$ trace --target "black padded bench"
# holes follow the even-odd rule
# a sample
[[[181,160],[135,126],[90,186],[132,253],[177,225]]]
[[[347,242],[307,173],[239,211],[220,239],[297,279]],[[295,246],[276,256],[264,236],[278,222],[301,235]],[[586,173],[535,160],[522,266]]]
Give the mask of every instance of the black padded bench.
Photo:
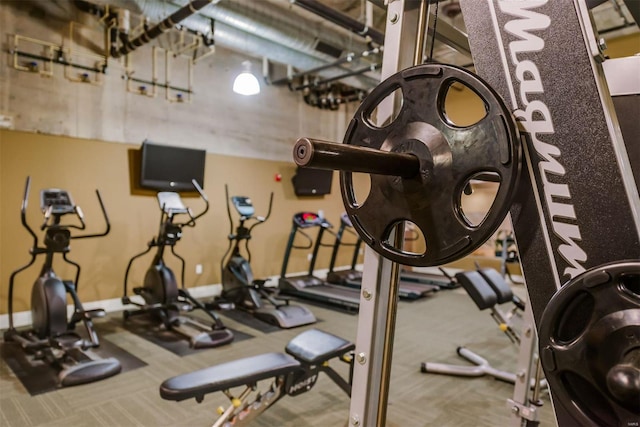
[[[512,290],[509,285],[500,274],[496,269],[487,268],[479,270],[480,274],[494,291],[497,297],[497,303],[500,304],[513,301],[513,294]]]
[[[307,364],[318,364],[343,354],[355,348],[355,344],[334,335],[315,329],[310,329],[300,334],[291,340],[286,347],[287,354],[281,353],[267,353],[228,362],[171,378],[163,382],[160,387],[160,394],[163,399],[177,401],[193,398],[200,401],[209,393],[226,390],[234,387],[253,384],[262,380],[286,374],[295,370],[301,366],[301,362]]]
[[[456,279],[465,290],[481,311],[494,306],[497,302],[497,296],[495,292],[478,271],[469,271],[455,274]]]
[[[514,301],[513,293],[510,286],[495,269],[481,269],[476,271],[461,272],[455,275],[457,282],[462,286],[480,310],[490,309],[492,317],[512,342],[519,343],[519,336],[511,329],[510,319],[517,308],[513,308],[509,315],[505,315],[496,305]],[[516,383],[516,374],[493,368],[486,359],[464,347],[457,347],[457,354],[474,365],[456,365],[428,362],[422,362],[421,367],[421,372],[473,377],[485,375],[490,375],[497,379],[512,383]]]
[[[479,271],[470,271],[458,273],[455,276],[457,280],[469,295],[480,310],[490,308],[498,304],[502,304],[513,300],[513,294],[511,289],[498,272],[492,269],[484,269]]]
[[[300,366],[299,362],[287,354],[273,352],[224,363],[171,378],[163,382],[160,387],[160,394],[163,399],[176,401],[180,401],[191,398],[195,398],[199,401],[203,399],[205,394],[220,391],[239,386],[254,383],[261,380],[287,373]]]
[[[335,357],[339,357],[355,348],[355,344],[329,333],[315,329],[310,329],[293,338],[286,346],[285,351],[299,360],[308,364],[318,364],[331,359]]]

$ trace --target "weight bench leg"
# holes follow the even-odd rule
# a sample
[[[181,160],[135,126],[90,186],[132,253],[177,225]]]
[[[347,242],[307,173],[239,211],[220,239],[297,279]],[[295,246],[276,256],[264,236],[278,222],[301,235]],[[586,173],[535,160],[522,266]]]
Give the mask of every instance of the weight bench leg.
[[[229,419],[237,408],[241,406],[250,394],[253,387],[247,386],[238,398],[234,398],[226,393],[227,397],[231,400],[231,404],[224,410],[220,416],[213,425],[212,427],[222,427]]]
[[[285,395],[284,388],[284,377],[278,377],[266,392],[258,392],[257,398],[250,402],[246,402],[250,395],[255,389],[255,384],[247,386],[237,398],[232,396],[227,390],[223,393],[230,399],[231,403],[221,414],[212,427],[222,427],[230,423],[230,425],[236,425],[237,417],[242,415],[238,425],[246,425],[250,424],[252,420],[268,409],[276,402]]]
[[[499,370],[492,367],[488,361],[465,347],[458,347],[457,354],[461,356],[477,366],[464,366],[436,363],[430,363],[426,362],[421,364],[421,372],[426,373],[433,373],[453,375],[459,376],[474,377],[489,375],[497,379],[514,384],[516,378],[515,374]]]

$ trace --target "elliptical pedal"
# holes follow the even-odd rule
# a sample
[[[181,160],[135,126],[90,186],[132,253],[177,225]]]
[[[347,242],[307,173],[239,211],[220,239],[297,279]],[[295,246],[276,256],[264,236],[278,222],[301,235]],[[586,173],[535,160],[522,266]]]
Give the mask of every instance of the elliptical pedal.
[[[85,340],[79,335],[73,332],[65,332],[51,340],[55,347],[62,350],[67,350],[75,348],[86,348],[85,344]]]

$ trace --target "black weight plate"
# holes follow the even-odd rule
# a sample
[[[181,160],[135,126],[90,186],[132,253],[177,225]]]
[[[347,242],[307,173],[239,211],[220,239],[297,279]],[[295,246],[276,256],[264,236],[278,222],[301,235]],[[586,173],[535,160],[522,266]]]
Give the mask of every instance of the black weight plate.
[[[626,422],[637,422],[640,417],[640,367],[638,363],[640,359],[640,261],[621,261],[593,268],[577,276],[562,287],[550,300],[541,317],[539,332],[540,357],[553,398],[561,402],[581,426],[631,425]],[[631,374],[623,379],[622,383],[611,384],[611,374],[626,372]]]
[[[354,227],[365,242],[384,257],[405,265],[418,266],[435,266],[461,258],[481,246],[500,226],[509,209],[520,170],[521,147],[517,127],[510,112],[496,92],[477,76],[464,69],[445,64],[423,64],[402,71],[385,80],[367,96],[357,111],[348,128],[343,143],[387,151],[412,153],[420,158],[420,173],[412,178],[371,175],[371,187],[368,197],[361,203],[356,200],[351,172],[341,172],[341,189],[345,207]],[[490,172],[498,175],[501,182],[491,209],[480,224],[473,224],[464,216],[461,205],[462,192],[470,179],[480,172]],[[444,109],[445,95],[453,83],[461,83],[472,90],[485,104],[486,116],[471,126],[456,126],[447,119]],[[405,219],[417,224],[425,239],[427,248],[424,254],[403,251],[392,246],[387,239],[394,226]],[[380,102],[399,89],[402,94],[402,105],[395,120],[381,127],[375,125],[368,119]]]

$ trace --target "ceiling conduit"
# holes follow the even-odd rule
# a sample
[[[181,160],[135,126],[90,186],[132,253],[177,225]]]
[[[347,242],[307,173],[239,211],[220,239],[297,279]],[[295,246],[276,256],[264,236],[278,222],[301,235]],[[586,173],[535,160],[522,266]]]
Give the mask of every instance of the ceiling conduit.
[[[303,8],[312,12],[351,31],[364,37],[370,37],[373,42],[379,45],[384,45],[384,34],[374,29],[369,27],[363,23],[337,11],[334,9],[316,0],[289,0],[293,3],[298,5]]]
[[[202,15],[213,19],[218,23],[223,23],[246,32],[318,58],[327,61],[332,61],[342,55],[331,56],[318,50],[318,44],[321,42],[340,51],[351,51],[360,52],[371,48],[362,37],[356,37],[338,27],[327,28],[326,22],[314,22],[303,18],[298,14],[287,8],[278,7],[267,1],[245,0],[235,0],[220,3],[201,11]],[[174,5],[183,6],[186,0],[170,0]]]
[[[284,64],[288,64],[299,70],[308,70],[325,66],[327,62],[268,40],[261,38],[224,24],[216,22],[213,37],[217,45],[237,52],[241,52],[254,57],[265,57],[272,61]],[[211,20],[197,15],[186,19],[182,24],[191,30],[207,35],[211,30]],[[362,75],[348,78],[341,81],[345,84],[363,90],[368,90],[380,83],[378,78]],[[329,78],[337,76],[345,72],[345,69],[335,68],[337,69],[326,69],[317,73],[324,78]]]
[[[194,14],[205,6],[209,5],[214,0],[189,0],[187,4],[159,22],[158,24],[146,30],[139,36],[132,40],[127,40],[120,49],[112,48],[110,53],[112,57],[117,58],[127,54],[139,47],[147,43],[156,38],[165,32],[173,28],[184,19]]]
[[[219,21],[213,17],[212,10],[217,10],[215,15],[222,18],[226,16],[219,11],[220,6],[205,8],[181,21],[180,25],[206,36],[213,37],[216,45],[255,57],[265,57],[272,61],[290,65],[299,70],[306,70],[316,68],[335,61],[333,57],[313,51],[312,47],[313,43],[308,39],[304,42],[291,40],[291,33],[288,38],[282,35],[274,40],[268,40],[252,33],[264,34],[268,33],[272,35],[276,33],[272,28],[258,26],[252,21],[253,33],[246,32],[234,26],[225,23],[233,23],[247,29],[246,19],[240,14],[229,16]],[[111,1],[100,1],[101,4],[108,4],[115,7],[131,9],[133,3],[138,8],[134,12],[143,14],[152,21],[157,22],[168,14],[172,14],[179,10],[180,6],[160,0],[113,0]],[[344,79],[343,83],[359,89],[368,90],[379,83],[379,77],[374,74],[372,78],[365,74]],[[350,70],[346,68],[325,69],[318,74],[324,78],[332,78]],[[275,12],[271,10],[268,16],[261,17],[265,21],[271,19],[274,24],[286,25],[273,17],[269,18]],[[306,22],[302,22],[297,14],[296,26],[304,26]],[[294,46],[306,50],[305,52],[289,47]],[[213,33],[212,19],[215,21],[215,33]],[[296,27],[289,22],[290,30]],[[314,25],[307,22],[307,29]]]

